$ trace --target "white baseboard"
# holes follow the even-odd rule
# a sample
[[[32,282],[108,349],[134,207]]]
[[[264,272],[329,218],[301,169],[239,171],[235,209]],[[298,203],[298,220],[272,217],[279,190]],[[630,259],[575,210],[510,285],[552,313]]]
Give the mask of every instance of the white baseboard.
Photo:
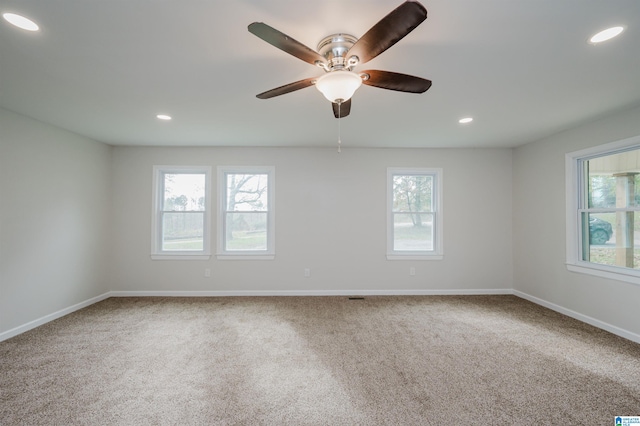
[[[259,291],[111,291],[58,311],[9,330],[0,333],[0,342],[25,332],[78,310],[111,297],[220,297],[243,296],[364,296],[385,295],[389,296],[400,295],[489,295],[512,294],[511,289],[489,289],[485,290],[313,290]]]
[[[640,335],[607,323],[563,307],[517,290],[513,290],[514,295],[522,298],[539,305],[560,313],[606,331],[640,344]]]
[[[257,290],[237,291],[113,291],[109,293],[109,297],[222,297],[245,296],[361,296],[398,296],[437,295],[509,295],[513,294],[512,289],[483,289],[431,290],[419,290],[412,289],[408,290],[279,290],[267,290],[261,291]]]
[[[51,314],[46,315],[42,317],[1,333],[0,334],[0,342],[30,330],[44,324],[69,314],[83,308],[111,297],[109,293],[104,293],[104,294],[97,296],[74,305],[60,310]]]
[[[452,290],[300,290],[229,291],[111,291],[37,319],[4,332],[0,333],[0,342],[8,339],[83,308],[111,297],[210,297],[257,296],[400,296],[423,295],[498,295],[513,294],[511,289],[456,289]]]
[[[302,290],[262,291],[111,291],[58,311],[4,332],[0,333],[0,342],[20,334],[83,308],[111,297],[221,297],[244,296],[406,296],[453,295],[514,295],[534,303],[635,342],[640,344],[640,335],[587,316],[520,291],[509,289],[484,289],[422,290],[410,289],[408,290]]]

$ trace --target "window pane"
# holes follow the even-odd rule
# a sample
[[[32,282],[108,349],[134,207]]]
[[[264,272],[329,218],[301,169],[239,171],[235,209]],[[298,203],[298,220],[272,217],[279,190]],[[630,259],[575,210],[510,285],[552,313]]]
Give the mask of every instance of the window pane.
[[[626,207],[634,205],[640,205],[640,151],[638,149],[599,157],[587,161],[589,180],[588,184],[589,194],[588,208],[603,208]]]
[[[429,212],[433,210],[432,194],[433,176],[427,175],[393,175],[393,212]]]
[[[616,202],[616,179],[611,175],[604,175],[589,172],[589,198],[588,202],[589,208],[615,208]]]
[[[267,250],[267,212],[237,213],[230,212],[226,214],[226,250],[250,251],[259,250]]]
[[[268,211],[268,194],[267,190],[268,184],[268,174],[240,174],[226,173],[226,179],[227,211]]]
[[[636,247],[640,246],[640,239],[636,235],[640,230],[639,221],[640,212],[634,212],[640,202],[640,150],[635,149],[594,158],[587,161],[588,179],[588,200],[587,209],[615,209],[619,211],[603,212],[583,212],[582,217],[583,242],[582,259],[597,264],[629,268],[640,269],[640,264]]]
[[[162,250],[168,251],[187,250],[203,250],[204,244],[203,238],[204,220],[204,213],[192,212],[185,213],[183,212],[173,212],[169,213],[163,213],[162,218]]]
[[[416,213],[410,214],[398,213],[394,213],[393,233],[394,231],[393,250],[400,251],[433,251],[433,214],[427,213]]]
[[[205,174],[178,174],[166,173],[164,176],[164,199],[163,211],[205,211]]]
[[[588,218],[589,228],[589,241],[584,244],[588,244],[588,258],[582,259],[598,264],[640,269],[640,212],[627,211],[627,212],[593,213],[584,213],[582,218]]]

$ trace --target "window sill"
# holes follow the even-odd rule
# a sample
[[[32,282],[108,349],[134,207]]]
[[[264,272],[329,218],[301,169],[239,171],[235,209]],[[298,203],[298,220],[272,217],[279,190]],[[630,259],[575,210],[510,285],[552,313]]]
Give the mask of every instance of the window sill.
[[[219,260],[274,260],[276,255],[258,255],[252,254],[248,255],[234,254],[233,255],[229,254],[217,254],[216,257]]]
[[[212,256],[209,254],[197,254],[199,255],[193,254],[152,254],[151,257],[152,260],[209,260]]]
[[[589,275],[631,283],[638,285],[640,285],[640,276],[637,271],[631,270],[627,273],[621,272],[619,268],[608,267],[603,265],[595,265],[586,263],[576,264],[567,263],[566,266],[569,271]]]
[[[386,255],[387,260],[425,260],[429,261],[436,260],[443,260],[444,256],[442,255],[409,255],[389,254]]]

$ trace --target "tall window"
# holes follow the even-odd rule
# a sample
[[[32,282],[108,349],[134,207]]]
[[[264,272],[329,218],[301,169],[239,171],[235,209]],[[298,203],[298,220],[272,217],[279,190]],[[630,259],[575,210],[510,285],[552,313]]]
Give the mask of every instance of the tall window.
[[[389,168],[387,173],[388,189],[388,210],[387,255],[388,259],[406,259],[410,258],[429,259],[442,259],[442,226],[441,207],[442,169],[411,169]]]
[[[158,259],[169,258],[173,255],[183,259],[190,255],[196,258],[210,255],[209,231],[210,213],[209,187],[210,177],[210,167],[188,167],[154,166],[154,208],[152,236],[152,257]]]
[[[640,137],[574,153],[567,154],[567,228],[568,232],[567,251],[569,269],[580,268],[577,272],[622,274],[640,278]],[[620,279],[620,274],[612,277]]]
[[[274,167],[218,167],[219,192],[218,253],[219,257],[232,257],[245,258],[254,257],[258,259],[272,259],[275,253],[274,228],[275,221],[274,200]]]

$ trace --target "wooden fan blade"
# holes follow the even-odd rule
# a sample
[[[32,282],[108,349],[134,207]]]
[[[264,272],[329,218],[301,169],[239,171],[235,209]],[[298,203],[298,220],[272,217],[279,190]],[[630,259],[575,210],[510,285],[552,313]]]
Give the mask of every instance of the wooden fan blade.
[[[343,102],[339,105],[336,103],[332,103],[333,110],[335,118],[342,118],[348,116],[350,112],[351,106],[351,99],[348,100]]]
[[[310,64],[314,65],[318,62],[325,64],[327,60],[317,52],[308,47],[283,33],[261,22],[254,22],[248,26],[248,31],[270,44]]]
[[[374,70],[369,70],[359,73],[366,76],[363,79],[363,84],[385,89],[413,93],[422,93],[428,90],[431,86],[432,82],[429,80],[409,75],[386,71]]]
[[[302,80],[278,87],[264,92],[256,95],[257,98],[262,99],[267,99],[285,94],[305,88],[314,85],[317,78],[314,77]]]
[[[348,52],[346,56],[347,59],[357,55],[360,64],[367,62],[374,58],[392,46],[408,34],[427,18],[427,10],[423,5],[416,1],[409,0],[402,4],[397,8],[391,12],[376,24],[355,43]]]

